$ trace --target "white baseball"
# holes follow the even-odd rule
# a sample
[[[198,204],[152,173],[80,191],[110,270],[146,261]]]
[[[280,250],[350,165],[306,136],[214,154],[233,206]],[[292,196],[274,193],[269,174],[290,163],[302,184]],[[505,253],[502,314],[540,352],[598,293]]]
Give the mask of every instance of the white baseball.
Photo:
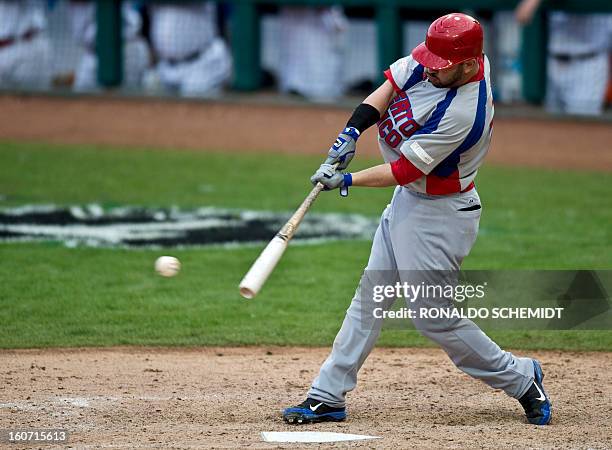
[[[158,274],[165,277],[172,277],[178,274],[181,267],[181,263],[177,258],[170,256],[160,256],[155,262],[155,269]]]

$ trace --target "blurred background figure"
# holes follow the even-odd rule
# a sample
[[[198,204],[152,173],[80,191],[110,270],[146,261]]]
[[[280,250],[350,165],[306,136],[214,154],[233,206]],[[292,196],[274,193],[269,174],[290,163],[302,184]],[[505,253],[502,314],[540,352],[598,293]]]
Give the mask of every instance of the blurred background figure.
[[[523,101],[522,87],[521,40],[521,32],[520,25],[516,22],[513,11],[499,11],[493,13],[489,32],[485,38],[485,47],[490,49],[488,55],[492,55],[492,72],[494,81],[493,90],[494,97],[497,102],[509,104]]]
[[[51,82],[52,74],[50,62],[50,47],[46,32],[45,3],[34,0],[0,0],[0,86],[4,88],[23,87],[41,89],[48,88]]]
[[[95,1],[70,0],[69,10],[73,37],[83,50],[75,71],[74,86],[75,91],[94,90],[97,86],[97,76],[98,60],[95,47],[96,43],[96,24]],[[141,85],[143,76],[149,64],[150,58],[149,50],[146,41],[141,35],[142,21],[140,14],[130,2],[124,2],[122,6],[123,34],[124,47],[123,45],[124,58],[122,86],[128,89],[138,89]]]
[[[549,112],[585,115],[598,115],[602,113],[608,84],[609,70],[609,53],[611,49],[612,25],[612,14],[571,14],[553,10],[548,17],[549,39],[548,46],[546,107]],[[542,0],[523,0],[516,8],[516,17],[520,24],[529,24]]]
[[[232,60],[227,44],[218,34],[216,5],[208,2],[189,2],[181,5],[171,2],[156,2],[148,6],[150,21],[150,37],[156,62],[155,68],[147,74],[146,86],[147,90],[156,90],[160,87],[184,96],[205,97],[215,97],[220,95],[223,86],[230,79],[232,68]]]
[[[343,95],[345,90],[344,75],[342,71],[345,45],[344,39],[348,23],[340,7],[325,8],[281,7],[279,14],[279,34],[280,56],[278,77],[281,91],[297,94],[315,101],[332,101]]]
[[[609,68],[608,85],[606,97],[606,103],[607,107],[612,107],[612,52],[611,50],[609,57]]]

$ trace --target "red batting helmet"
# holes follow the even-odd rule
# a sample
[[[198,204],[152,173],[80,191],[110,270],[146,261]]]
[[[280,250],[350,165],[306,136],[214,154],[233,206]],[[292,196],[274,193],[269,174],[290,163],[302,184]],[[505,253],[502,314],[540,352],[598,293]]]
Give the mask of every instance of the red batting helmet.
[[[472,17],[461,13],[451,13],[436,19],[430,26],[427,33],[425,42],[417,46],[412,52],[413,59],[425,67],[436,70],[447,68],[473,58],[481,56],[483,49],[483,31],[479,22]]]

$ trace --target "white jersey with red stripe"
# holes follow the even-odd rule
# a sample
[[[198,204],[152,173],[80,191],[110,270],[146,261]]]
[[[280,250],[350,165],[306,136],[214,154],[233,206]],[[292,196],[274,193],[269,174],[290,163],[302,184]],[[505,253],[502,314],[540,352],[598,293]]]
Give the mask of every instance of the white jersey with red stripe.
[[[392,83],[397,94],[378,123],[379,145],[382,155],[386,162],[393,162],[403,155],[426,175],[405,186],[414,191],[436,195],[446,195],[470,189],[490,145],[494,111],[490,78],[490,68],[488,58],[484,55],[479,60],[479,72],[468,83],[457,88],[437,88],[428,81],[424,73],[424,68],[409,55],[393,63],[384,75]]]

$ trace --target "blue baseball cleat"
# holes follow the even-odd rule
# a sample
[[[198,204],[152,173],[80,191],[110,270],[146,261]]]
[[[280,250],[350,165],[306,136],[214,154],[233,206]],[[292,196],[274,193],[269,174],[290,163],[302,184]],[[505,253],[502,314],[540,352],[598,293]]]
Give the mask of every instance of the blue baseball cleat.
[[[547,425],[551,421],[552,415],[552,408],[550,400],[545,391],[542,383],[544,376],[541,366],[537,360],[533,360],[534,370],[534,382],[528,390],[519,400],[525,411],[529,423],[537,425]]]
[[[329,406],[322,402],[308,397],[304,402],[297,406],[284,409],[283,414],[283,420],[290,424],[301,424],[331,421],[338,422],[346,419],[346,411],[344,407],[340,408],[336,408]]]

